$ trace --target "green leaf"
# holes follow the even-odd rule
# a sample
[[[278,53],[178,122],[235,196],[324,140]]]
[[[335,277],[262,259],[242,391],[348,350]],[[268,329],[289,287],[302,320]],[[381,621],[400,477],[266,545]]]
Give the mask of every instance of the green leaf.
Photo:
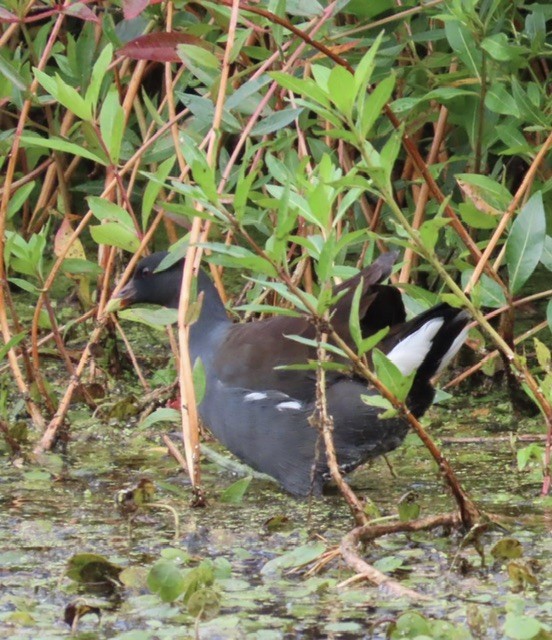
[[[95,111],[97,104],[100,91],[101,85],[105,77],[113,56],[113,45],[109,42],[103,49],[93,66],[91,76],[90,82],[85,94],[85,101],[91,110]]]
[[[506,62],[515,57],[513,48],[508,43],[508,36],[504,33],[498,33],[485,37],[481,43],[481,48],[485,50],[492,58],[498,61]]]
[[[214,171],[208,164],[204,156],[200,156],[190,164],[194,179],[203,192],[208,201],[216,205],[219,203],[219,196],[217,190]]]
[[[368,91],[368,86],[370,82],[372,74],[375,68],[375,57],[380,46],[385,32],[381,31],[372,45],[360,61],[355,69],[354,76],[355,96],[359,96],[360,92],[364,93]],[[358,103],[361,104],[362,96]]]
[[[81,584],[102,583],[112,583],[118,580],[122,567],[110,562],[107,558],[101,555],[92,553],[79,553],[72,556],[67,563],[66,575],[72,580]]]
[[[335,257],[335,235],[331,234],[324,243],[321,250],[318,262],[316,263],[315,267],[318,278],[321,283],[325,283],[328,282],[332,274]],[[332,294],[329,290],[328,293]]]
[[[80,95],[75,88],[65,83],[57,73],[54,79],[35,67],[34,72],[35,76],[39,82],[56,100],[82,120],[89,121],[92,117],[92,111],[90,106]]]
[[[322,106],[328,107],[330,102],[328,93],[318,84],[310,78],[300,78],[281,72],[272,72],[268,75],[275,80],[283,87],[291,91],[297,95],[307,96]]]
[[[147,585],[151,592],[157,594],[163,602],[172,602],[178,598],[184,591],[187,585],[187,581],[181,569],[172,562],[168,560],[158,560],[150,570],[147,577]]]
[[[550,271],[552,271],[552,237],[547,235],[544,242],[543,251],[541,257],[541,263]]]
[[[458,208],[462,221],[469,226],[478,229],[493,229],[497,226],[499,219],[498,217],[481,211],[471,202],[460,203]]]
[[[269,561],[261,568],[261,575],[271,575],[280,573],[285,569],[297,567],[310,563],[317,559],[326,549],[326,545],[318,540],[293,549],[293,550],[275,558]]]
[[[119,102],[119,97],[117,87],[112,87],[108,93],[102,106],[99,119],[102,138],[108,150],[111,162],[115,165],[118,163],[123,136],[125,120],[125,115],[122,107]]]
[[[10,199],[8,206],[8,210],[7,214],[9,219],[13,217],[19,210],[28,199],[36,183],[35,181],[32,181],[22,186],[13,193]]]
[[[539,621],[534,618],[524,615],[519,615],[507,612],[503,630],[505,637],[515,640],[530,640],[538,636],[542,627]]]
[[[205,395],[206,387],[206,380],[205,369],[203,364],[200,358],[197,358],[193,364],[192,375],[192,379],[194,387],[196,399],[196,403],[199,404],[201,403]]]
[[[231,87],[229,89],[234,92],[226,98],[225,107],[229,110],[236,110],[241,113],[246,113],[243,109],[244,105],[249,103],[257,105],[261,98],[260,89],[270,82],[269,76],[264,74],[259,77],[250,79],[245,82],[235,89]],[[286,77],[293,77],[285,74],[280,74]]]
[[[21,289],[29,293],[34,294],[38,294],[41,290],[31,283],[21,278],[14,277],[10,277],[7,281],[15,285]]]
[[[374,348],[389,332],[389,327],[385,327],[374,334],[366,338],[361,341],[358,347],[359,355],[362,355]]]
[[[523,557],[523,550],[521,542],[514,538],[501,538],[491,549],[491,555],[496,559],[502,560],[507,559],[515,559]]]
[[[178,310],[161,307],[154,309],[149,309],[137,306],[119,311],[119,316],[126,320],[140,322],[153,328],[160,329],[168,325],[176,323],[178,318]]]
[[[251,132],[251,136],[262,136],[267,135],[279,130],[286,128],[289,124],[297,119],[303,110],[302,108],[290,108],[277,111],[262,119],[254,127]]]
[[[217,67],[213,66],[214,62],[211,57],[213,54],[201,48],[194,45],[188,45],[178,44],[176,48],[177,54],[189,71],[192,74],[204,85],[209,89],[219,82],[220,78],[220,71],[217,59]],[[203,50],[207,54],[204,57]],[[201,52],[196,50],[201,49]]]
[[[408,611],[400,615],[396,622],[396,637],[411,638],[417,639],[418,636],[424,640],[433,636],[431,627],[429,621],[422,615],[414,611]]]
[[[510,289],[513,294],[519,291],[531,275],[539,262],[542,254],[546,235],[546,226],[544,206],[541,192],[537,192],[529,200],[517,216],[512,226],[506,245],[506,251],[505,255],[510,279]]]
[[[25,91],[27,88],[27,83],[13,64],[1,55],[0,56],[0,72],[10,83],[16,87],[21,91]]]
[[[402,496],[397,505],[400,522],[406,522],[415,519],[419,516],[421,508],[418,500],[419,498],[418,494],[414,491],[410,491],[403,496]]]
[[[90,232],[92,237],[97,244],[103,244],[120,248],[131,253],[135,253],[140,246],[140,241],[134,231],[118,222],[108,222],[100,225],[90,227]]]
[[[106,199],[94,196],[89,196],[87,200],[91,210],[97,219],[106,222],[115,221],[128,228],[129,229],[134,229],[134,224],[131,215],[124,209],[118,205]]]
[[[489,88],[485,97],[485,105],[489,110],[499,114],[510,115],[519,118],[521,114],[518,106],[512,95],[508,92],[503,83],[495,82]]]
[[[309,313],[308,309],[299,297],[289,291],[287,287],[284,283],[267,280],[262,280],[254,278],[247,278],[254,282],[260,284],[261,286],[275,291],[280,296],[287,300],[299,310]],[[303,292],[303,297],[314,307],[316,307],[317,300],[313,295]]]
[[[419,231],[420,238],[425,248],[432,252],[435,248],[439,235],[439,231],[450,222],[450,219],[440,217],[436,217],[424,221]]]
[[[99,276],[103,271],[101,267],[96,263],[80,258],[66,258],[62,264],[62,270],[66,273],[74,275]]]
[[[237,311],[244,311],[262,314],[274,314],[292,317],[302,317],[301,313],[295,310],[274,305],[270,305],[251,303],[231,307]]]
[[[512,196],[506,187],[489,177],[484,175],[476,174],[460,173],[456,175],[456,179],[460,184],[465,183],[471,187],[474,194],[484,200],[484,202],[500,211],[504,211],[510,203]]]
[[[207,621],[216,617],[219,613],[221,605],[221,595],[213,589],[204,587],[199,589],[192,594],[187,601],[188,613],[194,618]]]
[[[223,503],[232,504],[237,504],[241,503],[252,479],[251,475],[238,480],[224,490],[220,496],[219,501]]]
[[[220,66],[219,60],[215,54],[204,48],[196,45],[188,44],[178,44],[178,54],[184,62],[192,63],[208,69],[219,70]]]
[[[522,448],[517,451],[517,467],[519,471],[524,470],[530,461],[533,460],[539,463],[542,461],[543,451],[544,451],[540,444],[536,443],[534,443]]]
[[[532,124],[548,128],[549,124],[545,116],[545,110],[539,108],[534,105],[527,94],[522,87],[519,81],[515,77],[511,80],[513,96],[520,110],[522,116],[526,118]]]
[[[147,416],[144,420],[140,422],[140,428],[147,429],[151,427],[151,426],[160,422],[168,422],[172,424],[180,424],[181,420],[181,416],[180,411],[170,408],[162,407],[157,409]]]
[[[474,37],[470,30],[458,21],[454,20],[449,20],[445,22],[445,33],[451,47],[459,56],[468,68],[470,72],[480,79],[480,70],[482,62],[482,57],[481,53],[474,45]]]
[[[506,305],[506,299],[503,291],[500,285],[495,281],[485,274],[482,274],[479,281],[474,288],[472,292],[472,298],[476,306],[484,306],[492,308],[499,308]],[[472,269],[465,269],[461,276],[462,284],[465,288],[474,270]]]
[[[384,354],[379,349],[374,349],[372,356],[375,371],[377,376],[380,381],[400,402],[404,402],[408,395],[416,372],[414,371],[407,376],[403,376],[397,366]]]
[[[545,371],[551,369],[551,363],[552,357],[550,349],[542,342],[537,338],[533,338],[535,349],[535,353],[539,366]]]
[[[386,573],[391,573],[402,567],[404,563],[403,559],[397,556],[386,556],[379,559],[373,563],[373,566],[380,571]],[[409,520],[410,518],[405,519]]]
[[[359,314],[360,298],[362,294],[363,284],[361,281],[356,288],[353,297],[349,317],[349,330],[358,351],[359,352],[362,341],[362,336],[360,324]]]
[[[549,328],[552,333],[552,300],[550,300],[547,306],[547,308],[546,315]]]
[[[385,177],[387,189],[390,193],[392,189],[391,183],[392,175],[397,157],[402,146],[402,138],[403,126],[398,130],[394,130],[391,134],[381,150],[380,159],[381,164]]]
[[[391,72],[387,77],[382,80],[368,96],[364,101],[364,104],[358,125],[359,130],[362,137],[367,137],[371,129],[376,121],[380,116],[384,107],[387,103],[392,94],[395,84],[395,75]]]
[[[235,268],[246,268],[258,273],[273,277],[277,275],[276,270],[270,262],[264,258],[257,255],[244,247],[236,245],[227,245],[223,243],[212,242],[208,242],[198,245],[204,248],[213,251],[213,255],[209,256],[209,261],[218,264]]]
[[[146,229],[147,225],[153,206],[162,187],[169,175],[174,165],[176,158],[175,154],[171,156],[161,163],[153,175],[155,179],[148,179],[142,200],[142,229]],[[143,173],[147,178],[152,174]]]
[[[341,66],[335,66],[331,71],[328,80],[328,88],[331,100],[347,119],[351,119],[354,100],[355,96],[354,79],[352,75],[348,70]]]
[[[15,347],[24,339],[26,335],[25,331],[22,332],[11,337],[11,339],[6,343],[0,346],[0,361],[7,355],[9,351]]]
[[[320,343],[313,339],[306,338],[299,335],[285,334],[284,337],[293,340],[298,343],[306,345],[316,349],[320,346]],[[342,357],[346,357],[344,352],[339,348],[329,343],[325,342],[322,346],[323,346],[324,350],[333,353]]]
[[[496,125],[494,129],[500,140],[506,145],[506,149],[501,153],[512,155],[527,154],[531,155],[533,152],[530,142],[524,137],[515,120],[510,118],[503,121],[503,123]]]
[[[31,134],[21,136],[21,143],[27,147],[40,147],[70,153],[70,154],[85,158],[102,165],[107,165],[106,159],[101,157],[78,145],[57,137],[44,138]]]

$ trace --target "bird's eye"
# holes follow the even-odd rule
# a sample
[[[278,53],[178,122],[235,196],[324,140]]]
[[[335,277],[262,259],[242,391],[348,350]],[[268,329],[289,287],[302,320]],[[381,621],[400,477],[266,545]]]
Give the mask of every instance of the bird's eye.
[[[140,270],[139,277],[141,278],[149,276],[151,272],[151,270],[148,266],[144,267]]]

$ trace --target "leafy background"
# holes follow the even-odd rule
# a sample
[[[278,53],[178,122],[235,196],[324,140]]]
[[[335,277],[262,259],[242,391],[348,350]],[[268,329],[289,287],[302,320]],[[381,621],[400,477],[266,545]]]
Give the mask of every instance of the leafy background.
[[[126,278],[143,248],[158,249],[179,242],[180,250],[204,253],[218,286],[234,303],[245,304],[246,316],[296,305],[312,314],[324,313],[326,283],[347,276],[383,249],[399,247],[405,257],[393,280],[401,285],[410,311],[416,312],[442,299],[469,307],[476,321],[464,375],[476,388],[505,381],[514,411],[534,415],[534,424],[549,440],[518,449],[518,467],[534,466],[549,491],[552,375],[550,354],[552,242],[550,213],[552,122],[550,93],[551,7],[545,2],[452,0],[427,3],[282,1],[247,5],[239,2],[180,2],[64,3],[58,6],[3,0],[0,6],[0,160],[3,178],[0,214],[0,287],[1,369],[0,413],[6,453],[19,452],[25,429],[36,454],[47,450],[66,431],[72,403],[81,401],[91,414],[112,396],[122,376],[118,338],[130,329],[105,312],[114,282]],[[153,375],[138,371],[147,397],[172,377],[159,366]],[[165,324],[172,319],[161,313],[126,311],[126,318]],[[297,285],[308,294],[300,300],[294,292]]]

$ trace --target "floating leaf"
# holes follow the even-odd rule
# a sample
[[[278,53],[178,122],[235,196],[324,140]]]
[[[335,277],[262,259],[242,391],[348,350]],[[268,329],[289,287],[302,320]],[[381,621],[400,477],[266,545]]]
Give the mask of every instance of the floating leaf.
[[[519,471],[522,471],[528,464],[532,460],[533,460],[539,463],[541,462],[543,453],[543,448],[537,443],[533,443],[525,447],[522,448],[517,451],[517,466]]]
[[[375,568],[382,572],[386,573],[390,573],[402,567],[404,561],[400,557],[394,556],[387,556],[380,559],[373,563],[374,568]]]
[[[285,569],[297,567],[313,562],[317,558],[326,550],[325,544],[319,541],[317,541],[296,548],[267,562],[261,569],[261,574],[268,575],[279,573]]]
[[[538,636],[542,628],[540,622],[534,618],[524,615],[519,615],[507,612],[503,630],[506,637],[515,640],[530,640]]]
[[[421,507],[418,501],[419,497],[415,491],[409,491],[399,499],[398,507],[399,519],[404,522],[416,519],[419,515]]]
[[[147,585],[151,592],[157,594],[163,602],[172,602],[178,598],[185,590],[187,585],[186,579],[181,569],[172,562],[168,560],[159,560],[154,564],[149,573],[147,579]]]
[[[233,504],[237,504],[241,503],[252,479],[251,475],[238,480],[224,490],[220,496],[219,501],[224,503]]]
[[[217,616],[220,610],[221,602],[220,594],[214,590],[209,588],[201,588],[191,595],[187,603],[188,611],[191,616],[204,620],[209,620]]]
[[[131,515],[146,504],[153,501],[155,494],[155,485],[148,478],[142,478],[137,484],[132,487],[118,491],[115,497],[115,502],[122,515],[127,516]]]
[[[71,580],[81,583],[100,583],[104,582],[111,583],[118,580],[118,577],[122,569],[121,567],[112,563],[102,555],[90,553],[80,553],[73,556],[69,559],[66,574]]]
[[[496,543],[491,549],[491,554],[496,560],[511,559],[516,559],[523,556],[523,549],[519,540],[512,538],[503,538]]]

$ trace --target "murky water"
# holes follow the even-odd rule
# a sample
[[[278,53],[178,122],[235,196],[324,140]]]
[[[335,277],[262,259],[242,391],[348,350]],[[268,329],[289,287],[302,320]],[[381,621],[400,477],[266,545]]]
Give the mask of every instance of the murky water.
[[[1,638],[57,638],[71,635],[69,626],[63,621],[65,606],[79,596],[102,607],[101,621],[93,614],[81,618],[76,637],[140,639],[167,638],[384,638],[389,621],[408,609],[448,621],[467,632],[466,616],[470,606],[480,613],[486,624],[485,637],[501,637],[505,612],[520,609],[544,624],[552,622],[551,588],[552,516],[551,501],[539,499],[540,483],[538,469],[521,474],[516,471],[515,456],[507,443],[447,445],[446,450],[462,482],[482,508],[508,517],[502,522],[509,532],[495,531],[483,538],[488,566],[483,569],[477,552],[469,545],[459,552],[460,536],[435,532],[385,538],[370,546],[365,555],[407,586],[434,598],[424,606],[393,598],[364,583],[337,586],[353,574],[336,559],[314,577],[273,568],[266,562],[316,539],[330,548],[353,526],[346,505],[337,494],[309,502],[292,499],[268,482],[253,480],[241,504],[220,503],[217,497],[236,479],[210,462],[202,466],[210,506],[201,510],[189,508],[187,480],[165,455],[155,428],[144,432],[132,425],[122,428],[99,423],[75,430],[67,457],[47,456],[45,466],[13,465],[6,454],[2,456],[0,545],[0,604]],[[398,475],[395,479],[382,459],[356,473],[351,480],[359,494],[371,497],[385,515],[395,513],[398,500],[407,491],[416,490],[424,516],[447,511],[454,507],[435,468],[412,436],[390,459]],[[224,558],[231,569],[213,584],[220,597],[220,609],[213,619],[196,622],[182,602],[164,603],[148,589],[143,579],[153,564],[172,548],[187,552],[192,567],[202,559]],[[74,553],[95,552],[122,566],[140,569],[142,577],[133,586],[121,587],[115,597],[89,592],[64,576],[68,560]],[[180,515],[180,534],[175,542],[173,518],[168,511],[153,509],[138,515],[129,534],[127,523],[114,506],[115,493],[146,476],[158,484],[156,499],[172,505]],[[504,535],[521,541],[525,558],[535,561],[538,585],[513,595],[505,561],[494,563],[488,549]],[[480,415],[475,429],[471,402],[461,415],[448,409],[433,409],[432,417],[443,436],[487,435],[486,426],[496,422],[496,415]],[[272,530],[267,522],[282,515],[286,518],[282,527]],[[498,628],[491,626],[496,612]]]

